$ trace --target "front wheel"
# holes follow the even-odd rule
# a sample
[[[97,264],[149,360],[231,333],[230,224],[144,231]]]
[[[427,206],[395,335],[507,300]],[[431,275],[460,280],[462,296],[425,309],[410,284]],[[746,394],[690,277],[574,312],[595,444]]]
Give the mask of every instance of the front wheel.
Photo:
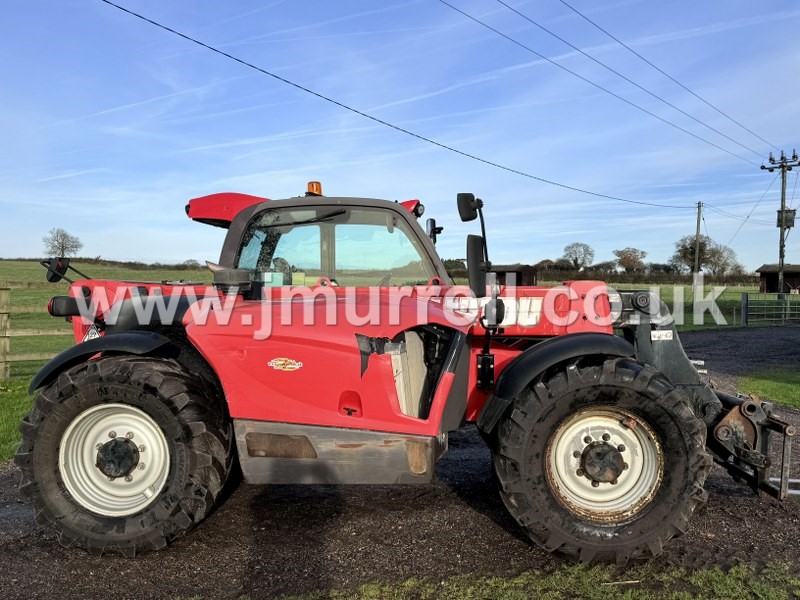
[[[707,499],[703,485],[712,463],[705,449],[706,426],[694,414],[684,394],[673,388],[657,370],[626,358],[585,358],[557,366],[536,379],[515,401],[512,409],[499,425],[493,461],[505,505],[534,541],[546,549],[584,563],[599,561],[625,563],[629,560],[661,554],[663,543],[686,530],[689,517]]]
[[[187,374],[173,361],[155,358],[111,357],[94,360],[62,373],[54,383],[39,392],[33,409],[19,426],[24,436],[14,459],[22,471],[21,489],[34,506],[37,522],[55,528],[61,545],[83,547],[95,555],[114,550],[131,557],[141,550],[161,548],[193,527],[210,512],[229,475],[233,456],[232,428],[222,403],[209,395],[208,387]]]

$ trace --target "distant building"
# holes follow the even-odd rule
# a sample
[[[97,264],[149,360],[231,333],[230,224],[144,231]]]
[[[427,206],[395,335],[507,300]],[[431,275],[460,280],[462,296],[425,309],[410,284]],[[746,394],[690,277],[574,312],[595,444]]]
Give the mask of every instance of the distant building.
[[[535,286],[537,282],[537,271],[533,266],[529,265],[516,264],[512,265],[496,265],[492,264],[491,271],[497,274],[497,283],[500,285],[511,285],[512,283],[517,286]]]
[[[760,292],[765,293],[778,293],[778,276],[779,266],[776,264],[766,264],[755,270],[760,276]],[[800,290],[800,265],[792,264],[784,264],[784,292],[791,292],[796,290]]]

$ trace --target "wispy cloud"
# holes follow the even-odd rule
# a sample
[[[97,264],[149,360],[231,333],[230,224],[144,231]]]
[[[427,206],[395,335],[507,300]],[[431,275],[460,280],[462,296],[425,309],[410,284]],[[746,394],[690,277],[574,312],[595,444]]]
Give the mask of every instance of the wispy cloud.
[[[33,182],[35,183],[43,183],[58,180],[79,177],[85,175],[94,173],[105,172],[107,169],[88,169],[82,170],[69,172],[60,174],[38,179]]]

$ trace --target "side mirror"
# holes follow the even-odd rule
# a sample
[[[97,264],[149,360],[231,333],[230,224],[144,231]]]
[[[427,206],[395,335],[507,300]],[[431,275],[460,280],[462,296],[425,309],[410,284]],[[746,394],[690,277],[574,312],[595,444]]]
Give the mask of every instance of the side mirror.
[[[484,205],[481,200],[475,198],[474,194],[470,193],[458,193],[457,196],[458,211],[462,222],[467,222],[476,219],[478,215],[478,209]]]
[[[467,236],[467,264],[470,289],[477,298],[481,298],[486,296],[486,265],[484,259],[485,249],[484,251],[485,243],[483,236],[473,235],[471,234]]]
[[[70,259],[65,257],[54,257],[45,263],[47,270],[46,278],[48,282],[53,283],[59,282],[63,278],[69,267]]]
[[[429,218],[426,222],[426,232],[428,236],[432,241],[435,244],[437,240],[437,236],[444,230],[442,226],[437,227],[435,219]]]
[[[237,294],[249,292],[252,286],[252,272],[247,269],[241,269],[227,268],[217,264],[206,261],[206,264],[213,274],[213,286],[224,294]]]

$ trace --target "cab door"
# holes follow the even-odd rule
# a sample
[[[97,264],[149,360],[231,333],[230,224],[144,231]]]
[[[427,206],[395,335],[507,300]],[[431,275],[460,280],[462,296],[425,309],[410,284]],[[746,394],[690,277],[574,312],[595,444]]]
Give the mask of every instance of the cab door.
[[[253,217],[244,234],[236,266],[252,270],[255,288],[250,299],[238,302],[230,315],[232,323],[253,324],[252,330],[239,326],[227,329],[215,323],[189,332],[200,348],[214,347],[207,357],[221,375],[232,416],[236,418],[436,435],[442,426],[445,413],[447,427],[460,424],[466,402],[466,389],[459,388],[467,379],[468,357],[464,317],[448,310],[428,285],[438,272],[422,240],[423,232],[397,208],[337,204],[268,209]]]

